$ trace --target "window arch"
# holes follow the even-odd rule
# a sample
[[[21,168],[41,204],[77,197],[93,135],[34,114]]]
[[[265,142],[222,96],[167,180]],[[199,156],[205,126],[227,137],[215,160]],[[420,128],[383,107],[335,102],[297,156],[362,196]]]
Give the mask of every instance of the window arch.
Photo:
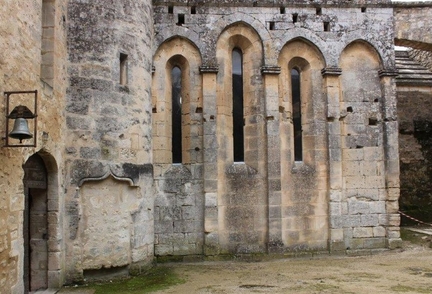
[[[313,166],[317,163],[315,155],[325,148],[322,144],[326,133],[317,131],[325,128],[325,121],[321,118],[326,115],[322,106],[323,99],[319,98],[322,94],[322,78],[321,71],[325,66],[325,59],[317,47],[308,41],[300,38],[287,42],[282,49],[278,59],[278,63],[281,68],[281,73],[279,76],[279,102],[281,113],[281,151],[284,157],[290,160],[281,162],[283,170],[289,170],[295,166],[299,167],[304,165],[295,165],[294,162],[301,162],[307,166]]]
[[[171,122],[172,138],[171,142],[172,152],[172,163],[182,163],[182,72],[179,66],[174,66],[171,71],[171,100],[172,104],[171,117]]]
[[[233,137],[234,162],[244,162],[244,129],[243,92],[243,56],[242,51],[238,48],[234,48],[232,52],[232,101]]]
[[[202,139],[201,123],[202,119],[202,83],[198,68],[201,64],[201,57],[196,47],[189,40],[181,38],[174,38],[160,45],[154,56],[154,69],[152,83],[152,117],[153,149],[153,160],[156,165],[156,172],[164,172],[171,164],[192,164],[201,161]]]
[[[300,244],[317,248],[316,246],[323,248],[327,247],[328,233],[328,202],[327,193],[328,177],[328,139],[326,113],[326,103],[323,91],[323,78],[321,72],[325,65],[324,57],[316,46],[307,40],[301,38],[297,38],[286,43],[282,49],[278,58],[278,65],[282,68],[279,77],[279,120],[280,164],[282,217],[283,221],[281,227],[283,243],[287,246],[296,246]],[[304,211],[302,214],[294,215],[288,212],[294,210]],[[289,232],[297,229],[298,235],[294,237]]]
[[[294,146],[294,161],[303,161],[303,145],[302,140],[303,142],[302,129],[302,120],[301,97],[301,80],[300,76],[301,74],[299,69],[295,67],[291,69],[291,82],[292,104],[292,114],[293,124]]]
[[[259,74],[263,55],[262,41],[254,29],[243,23],[235,23],[225,29],[218,39],[216,49],[216,56],[220,68],[217,77],[218,81],[217,96],[217,133],[220,150],[219,157],[228,164],[237,163],[243,163],[253,168],[258,169],[264,155],[263,144],[258,144],[259,140],[265,136],[262,126],[261,113],[265,106],[262,98],[262,76]],[[236,111],[237,107],[242,108],[242,112]],[[241,97],[244,99],[239,99],[233,96]]]
[[[42,0],[42,18],[41,28],[42,32],[41,37],[41,59],[40,78],[45,82],[51,86],[53,86],[54,80],[54,45],[55,17],[55,0]]]

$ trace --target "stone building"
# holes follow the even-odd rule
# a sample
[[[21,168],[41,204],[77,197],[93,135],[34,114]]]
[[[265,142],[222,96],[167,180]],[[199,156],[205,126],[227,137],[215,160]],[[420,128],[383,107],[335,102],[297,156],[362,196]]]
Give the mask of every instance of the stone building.
[[[29,120],[30,132],[35,126],[36,133],[21,144],[11,138],[3,138],[0,159],[0,293],[19,293],[60,287],[64,284],[106,274],[141,273],[157,258],[182,259],[210,259],[225,256],[256,254],[340,253],[353,254],[394,248],[400,245],[398,204],[399,196],[399,160],[396,91],[394,8],[390,1],[362,0],[331,1],[321,0],[269,1],[188,1],[140,0],[136,1],[21,0],[5,3],[0,11],[0,90],[15,101],[10,105],[29,104],[33,96],[20,91],[37,91],[37,117]],[[6,125],[12,126],[7,100],[1,100],[0,124],[6,137]]]
[[[400,52],[396,52],[396,62],[398,69],[398,76],[396,80],[397,88],[398,117],[399,125],[400,171],[401,190],[400,209],[409,215],[426,222],[432,222],[432,213],[431,160],[431,122],[430,107],[432,100],[432,72],[422,65],[423,61],[427,65],[428,58],[419,58],[420,63],[414,59],[418,56],[427,56],[429,52],[425,51],[421,52],[417,51],[404,51]],[[407,218],[402,218],[402,224],[413,224],[412,220]]]

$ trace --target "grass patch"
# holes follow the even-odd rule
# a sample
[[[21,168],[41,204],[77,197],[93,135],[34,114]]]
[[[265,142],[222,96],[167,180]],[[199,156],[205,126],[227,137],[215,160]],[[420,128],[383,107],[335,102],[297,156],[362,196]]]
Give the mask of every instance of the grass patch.
[[[391,290],[394,292],[400,292],[404,293],[408,292],[413,293],[431,293],[432,289],[432,288],[428,287],[429,288],[424,288],[418,287],[420,288],[415,288],[410,286],[400,285],[399,283],[399,285],[391,287]]]
[[[380,275],[372,274],[364,272],[358,272],[360,273],[354,272],[356,273],[348,273],[344,275],[354,278],[363,279],[373,280],[376,279],[380,279],[383,277]]]
[[[322,292],[320,291],[326,291],[335,292],[336,290],[340,290],[340,287],[338,286],[333,285],[329,284],[321,283],[316,283],[318,284],[311,285],[307,288],[313,289],[311,290],[316,291]]]
[[[407,241],[418,245],[429,245],[429,238],[425,238],[427,235],[412,231],[406,228],[402,227],[400,229],[401,238],[403,241]]]
[[[87,290],[94,290],[96,294],[112,294],[116,293],[129,294],[135,294],[148,293],[161,290],[166,289],[174,285],[185,283],[184,279],[178,277],[178,275],[174,273],[173,269],[165,266],[156,266],[150,270],[145,274],[129,278],[117,280],[113,280],[112,282],[95,283],[86,285],[86,286],[74,288],[74,290],[80,291],[78,289]]]

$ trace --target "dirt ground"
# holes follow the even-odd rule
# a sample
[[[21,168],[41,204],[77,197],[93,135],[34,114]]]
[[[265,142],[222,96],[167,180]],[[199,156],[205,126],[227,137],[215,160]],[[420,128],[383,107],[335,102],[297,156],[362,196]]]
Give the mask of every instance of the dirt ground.
[[[157,293],[372,293],[432,293],[432,249],[415,246],[401,251],[361,257],[331,257],[308,259],[289,259],[261,262],[248,263],[242,262],[218,262],[191,264],[177,264],[173,265],[175,272],[186,279],[186,283],[169,288]]]
[[[340,256],[328,256],[309,258],[294,258],[255,262],[228,261],[222,262],[178,263],[161,265],[171,267],[177,275],[187,282],[172,286],[157,293],[252,293],[366,293],[370,294],[381,293],[432,293],[432,250],[429,243],[419,244],[404,241],[404,248],[373,255],[352,257]]]

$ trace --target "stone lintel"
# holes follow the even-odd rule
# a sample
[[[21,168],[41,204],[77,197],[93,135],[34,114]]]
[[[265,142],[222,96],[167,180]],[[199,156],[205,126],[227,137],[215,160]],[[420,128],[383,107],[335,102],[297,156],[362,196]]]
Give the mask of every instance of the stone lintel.
[[[268,66],[262,66],[261,68],[261,72],[262,74],[266,74],[279,75],[281,71],[281,67],[279,66],[274,66],[270,65]]]
[[[219,69],[218,66],[213,66],[203,65],[199,67],[199,70],[201,74],[206,73],[218,73]]]
[[[324,76],[338,76],[342,74],[342,70],[341,68],[333,67],[326,67],[321,70],[321,74]]]

